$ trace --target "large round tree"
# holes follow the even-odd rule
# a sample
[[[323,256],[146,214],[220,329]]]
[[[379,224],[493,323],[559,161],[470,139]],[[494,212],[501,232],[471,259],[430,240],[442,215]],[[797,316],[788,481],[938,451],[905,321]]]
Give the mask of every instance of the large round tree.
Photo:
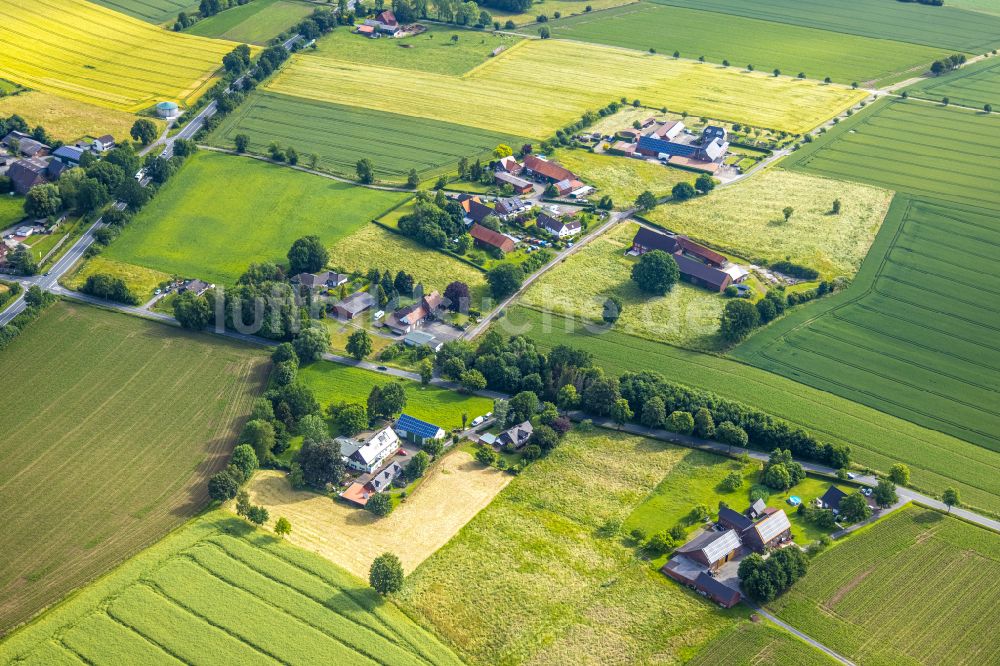
[[[631,276],[641,290],[647,293],[658,295],[664,295],[669,292],[680,276],[678,265],[672,256],[660,250],[654,250],[641,256],[638,262],[633,265]]]
[[[305,272],[316,272],[321,270],[329,260],[329,254],[319,237],[314,235],[310,235],[296,240],[291,247],[287,255],[289,262],[289,274],[294,275]]]

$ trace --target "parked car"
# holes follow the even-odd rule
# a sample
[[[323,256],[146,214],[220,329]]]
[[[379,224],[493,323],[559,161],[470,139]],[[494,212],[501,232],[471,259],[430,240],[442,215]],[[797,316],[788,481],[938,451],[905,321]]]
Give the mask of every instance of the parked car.
[[[847,479],[852,480],[856,478],[856,474],[849,472],[848,471],[846,475]]]
[[[380,371],[387,371],[387,367],[385,366],[380,366],[377,366],[377,370]]]
[[[385,314],[383,310],[378,310],[380,311],[375,312],[373,316],[373,319],[377,320],[382,318]]]
[[[471,422],[471,426],[475,427],[483,423],[485,419],[481,416],[474,418]]]

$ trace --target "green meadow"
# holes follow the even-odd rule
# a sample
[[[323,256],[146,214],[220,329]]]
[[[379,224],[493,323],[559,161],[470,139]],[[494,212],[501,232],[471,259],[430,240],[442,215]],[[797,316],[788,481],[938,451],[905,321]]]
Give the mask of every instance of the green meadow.
[[[1000,112],[1000,58],[989,58],[979,62],[965,66],[958,70],[941,76],[923,80],[905,89],[911,97],[923,98],[939,101],[946,97],[954,104],[980,109],[988,104]]]
[[[357,187],[253,159],[203,151],[189,160],[102,255],[110,259],[216,283],[233,284],[251,262],[284,262],[288,249],[298,237],[317,234],[328,246],[350,234],[398,203],[407,195]]]
[[[247,4],[236,6],[199,21],[184,32],[191,34],[228,40],[240,43],[247,43],[263,45],[313,12],[314,4],[292,0],[253,0]]]

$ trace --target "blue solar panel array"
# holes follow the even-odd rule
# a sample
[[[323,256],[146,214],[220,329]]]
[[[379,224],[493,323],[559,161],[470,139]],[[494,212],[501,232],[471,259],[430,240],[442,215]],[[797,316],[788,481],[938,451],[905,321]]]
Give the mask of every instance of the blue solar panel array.
[[[698,150],[698,147],[673,142],[649,136],[645,136],[640,138],[637,146],[639,150],[646,150],[658,153],[663,153],[672,156],[690,157],[696,154]]]
[[[397,421],[396,428],[424,438],[432,438],[438,433],[440,427],[415,418],[406,414],[402,414]]]

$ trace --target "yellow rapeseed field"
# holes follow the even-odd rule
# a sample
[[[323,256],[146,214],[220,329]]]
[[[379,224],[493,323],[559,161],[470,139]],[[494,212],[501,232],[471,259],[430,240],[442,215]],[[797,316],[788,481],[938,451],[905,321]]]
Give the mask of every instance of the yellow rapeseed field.
[[[0,4],[0,70],[5,78],[31,88],[110,108],[133,112],[167,99],[186,105],[206,90],[221,63],[222,56],[234,47],[234,43],[175,33],[81,0],[3,0]]]
[[[674,60],[668,57],[629,50],[555,40],[525,41],[459,77],[299,55],[267,87],[276,92],[332,102],[447,121],[538,139],[546,138],[590,109],[595,110],[620,97],[639,100],[645,105],[798,133],[808,131],[865,97],[866,93],[842,87],[742,71],[709,64]]]

